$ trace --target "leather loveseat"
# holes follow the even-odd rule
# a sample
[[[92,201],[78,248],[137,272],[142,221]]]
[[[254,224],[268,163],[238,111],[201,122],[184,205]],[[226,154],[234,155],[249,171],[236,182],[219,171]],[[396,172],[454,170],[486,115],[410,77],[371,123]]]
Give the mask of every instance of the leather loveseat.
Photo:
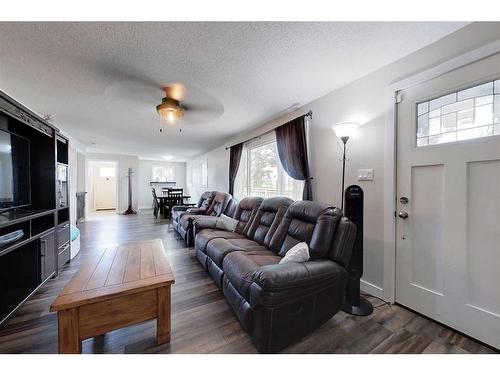
[[[231,216],[235,208],[236,202],[234,202],[231,195],[223,192],[215,191],[207,191],[202,194],[198,203],[197,207],[179,206],[174,206],[172,209],[172,224],[174,228],[186,242],[188,246],[193,246],[193,227],[192,222],[194,217],[201,216],[208,216],[217,217],[224,213],[229,216]]]
[[[264,200],[255,210],[249,203],[258,204],[254,197],[248,201],[242,200],[235,212],[244,210],[254,212],[234,233],[215,229],[214,220],[194,219],[196,256],[202,265],[210,274],[225,296],[243,328],[248,331],[259,352],[277,352],[319,327],[339,311],[344,300],[348,275],[346,267],[349,262],[357,228],[338,209],[323,203],[306,201],[293,202],[287,198],[272,198]],[[279,263],[289,249],[299,242],[305,242],[309,245],[310,260],[303,263]]]

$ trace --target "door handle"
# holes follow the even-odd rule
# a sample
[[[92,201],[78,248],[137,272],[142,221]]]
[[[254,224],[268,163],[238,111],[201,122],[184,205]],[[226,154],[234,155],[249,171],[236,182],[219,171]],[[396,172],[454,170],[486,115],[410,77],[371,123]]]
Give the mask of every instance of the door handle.
[[[408,214],[406,211],[399,211],[398,213],[398,217],[402,218],[403,219],[407,219],[409,215]]]
[[[46,256],[46,252],[47,240],[43,240],[42,238],[41,243],[41,254],[39,254],[43,257]]]

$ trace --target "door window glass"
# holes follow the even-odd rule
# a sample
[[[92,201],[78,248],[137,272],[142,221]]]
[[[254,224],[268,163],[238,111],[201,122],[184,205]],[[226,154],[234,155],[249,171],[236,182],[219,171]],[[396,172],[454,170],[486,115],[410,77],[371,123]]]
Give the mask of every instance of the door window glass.
[[[447,143],[497,135],[500,135],[500,79],[482,84],[426,101],[417,104],[417,118],[416,141],[417,147]]]

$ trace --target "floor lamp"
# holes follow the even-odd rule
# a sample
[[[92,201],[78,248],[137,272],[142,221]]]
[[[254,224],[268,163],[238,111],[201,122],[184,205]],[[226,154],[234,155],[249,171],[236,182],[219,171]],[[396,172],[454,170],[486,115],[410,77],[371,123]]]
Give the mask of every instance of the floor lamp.
[[[341,202],[341,206],[342,212],[344,209],[344,202],[345,180],[345,176],[346,154],[346,145],[348,141],[354,134],[359,126],[359,123],[349,122],[335,124],[330,127],[334,130],[336,135],[343,143],[342,173],[342,179]]]
[[[341,139],[343,144],[342,173],[341,208],[343,212],[352,222],[356,224],[358,230],[353,248],[351,260],[347,268],[349,274],[349,278],[346,293],[345,301],[342,308],[343,311],[353,315],[362,316],[370,315],[374,310],[370,302],[361,296],[360,291],[360,281],[363,271],[363,193],[362,188],[356,185],[351,185],[345,192],[346,144],[360,125],[356,123],[341,123],[331,126],[335,132],[337,137]],[[344,210],[344,196],[346,196],[346,207]]]

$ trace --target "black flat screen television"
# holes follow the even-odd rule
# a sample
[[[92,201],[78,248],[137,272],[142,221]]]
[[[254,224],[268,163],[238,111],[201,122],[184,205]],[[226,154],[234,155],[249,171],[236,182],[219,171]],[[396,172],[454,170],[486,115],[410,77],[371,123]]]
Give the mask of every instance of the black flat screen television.
[[[0,212],[14,208],[28,206],[31,200],[30,187],[30,145],[27,139],[4,130],[0,129]]]

